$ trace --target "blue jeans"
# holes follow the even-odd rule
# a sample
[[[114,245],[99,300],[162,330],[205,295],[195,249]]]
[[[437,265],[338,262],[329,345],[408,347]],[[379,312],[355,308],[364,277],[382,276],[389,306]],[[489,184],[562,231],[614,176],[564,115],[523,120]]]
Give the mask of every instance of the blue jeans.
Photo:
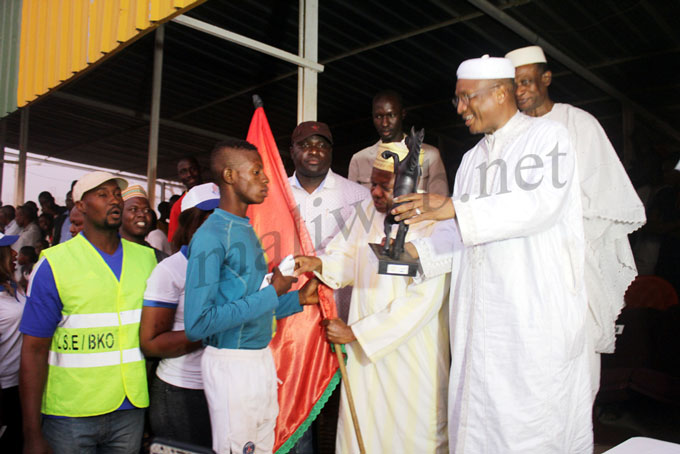
[[[44,436],[55,454],[137,454],[140,450],[144,427],[144,419],[145,409],[132,409],[130,410],[119,410],[103,415],[88,417],[49,418],[43,420],[42,431]]]

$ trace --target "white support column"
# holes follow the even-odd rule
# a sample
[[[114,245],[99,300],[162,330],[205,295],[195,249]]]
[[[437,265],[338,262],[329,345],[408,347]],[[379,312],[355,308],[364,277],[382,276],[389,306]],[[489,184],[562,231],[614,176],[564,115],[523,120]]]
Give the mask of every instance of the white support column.
[[[16,182],[15,187],[15,196],[14,205],[16,206],[23,205],[25,197],[26,166],[28,142],[29,114],[29,109],[28,105],[21,110],[20,123],[19,157],[18,161]]]
[[[152,98],[150,116],[150,126],[148,155],[147,174],[147,190],[149,204],[153,210],[155,206],[155,196],[157,173],[158,147],[160,113],[161,91],[163,56],[164,32],[164,25],[160,25],[155,32],[154,59],[152,89]]]
[[[299,55],[306,60],[314,62],[318,62],[318,0],[300,0],[300,16],[299,27],[300,33],[299,46]],[[298,122],[316,120],[317,118],[317,82],[318,72],[307,67],[300,67],[298,70]]]

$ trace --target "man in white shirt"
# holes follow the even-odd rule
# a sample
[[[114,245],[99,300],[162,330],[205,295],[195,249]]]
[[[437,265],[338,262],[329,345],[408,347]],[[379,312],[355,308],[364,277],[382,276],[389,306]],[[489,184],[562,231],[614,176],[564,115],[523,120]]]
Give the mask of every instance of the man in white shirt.
[[[646,221],[645,210],[616,153],[599,122],[590,114],[572,105],[552,102],[548,90],[553,78],[542,49],[538,46],[530,46],[509,52],[506,57],[512,61],[515,68],[516,97],[518,108],[524,113],[533,117],[545,117],[566,126],[576,156],[579,178],[586,244],[585,281],[589,307],[587,320],[588,350],[591,369],[592,398],[596,396],[600,383],[600,353],[614,353],[615,341],[615,322],[624,305],[624,294],[637,272],[628,238],[629,234],[643,226]]]
[[[21,228],[16,224],[15,215],[15,208],[11,205],[5,205],[0,208],[0,223],[2,223],[3,229],[3,233],[6,235],[19,235]]]
[[[584,261],[583,225],[577,169],[567,130],[555,122],[518,113],[514,97],[514,68],[508,59],[484,57],[465,61],[458,68],[454,105],[472,134],[485,134],[478,144],[464,155],[455,180],[452,199],[433,194],[411,194],[394,200],[403,203],[392,210],[397,220],[406,219],[408,223],[441,219],[431,236],[413,241],[425,278],[451,271],[450,315],[451,365],[449,388],[449,444],[451,452],[559,454],[593,453],[589,373],[585,337],[587,305],[583,273]]]
[[[16,223],[20,228],[19,235],[19,239],[10,247],[18,252],[23,246],[31,246],[36,247],[42,238],[42,234],[40,228],[37,223],[37,213],[35,209],[29,205],[21,205],[16,210],[16,215],[15,219]]]
[[[354,206],[365,200],[370,198],[370,191],[362,186],[338,175],[331,170],[333,139],[329,128],[324,122],[306,121],[297,126],[292,135],[291,156],[295,166],[295,172],[289,179],[295,199],[299,206],[301,218],[304,220],[317,254],[322,253],[327,243],[340,231],[350,227],[347,223],[354,214]]]
[[[364,200],[370,199],[370,190],[336,174],[331,170],[333,138],[329,128],[324,122],[306,121],[297,126],[293,132],[290,151],[295,167],[295,173],[288,179],[300,211],[300,215],[305,224],[317,254],[322,254],[330,240],[339,233],[347,235],[351,227],[360,228],[363,224],[357,217],[355,208]],[[348,287],[334,291],[338,314],[343,320],[347,320],[352,289]],[[310,430],[306,432],[291,452],[299,454],[313,453]]]
[[[348,179],[370,189],[370,179],[374,162],[377,156],[379,143],[385,143],[400,142],[405,145],[404,141],[406,136],[403,131],[403,121],[406,116],[406,110],[403,106],[401,95],[391,90],[384,90],[375,95],[372,105],[372,116],[374,125],[380,138],[378,142],[354,154],[351,160],[349,168]],[[450,191],[444,166],[438,149],[430,145],[422,143],[423,160],[421,167],[422,173],[419,180],[418,191],[435,193],[443,195],[449,195]]]

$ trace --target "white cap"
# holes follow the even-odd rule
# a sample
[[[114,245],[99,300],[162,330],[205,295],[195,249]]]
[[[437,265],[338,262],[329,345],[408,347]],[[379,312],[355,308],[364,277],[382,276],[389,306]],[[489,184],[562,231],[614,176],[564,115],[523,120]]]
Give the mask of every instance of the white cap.
[[[110,180],[114,180],[122,191],[127,188],[128,184],[127,180],[115,176],[109,172],[99,171],[95,171],[87,174],[77,181],[73,188],[72,195],[73,202],[81,200],[83,195],[87,192]]]
[[[489,57],[489,55],[485,55],[480,58],[470,59],[463,61],[457,69],[457,79],[485,80],[490,79],[514,79],[515,75],[515,69],[509,59],[497,57]]]
[[[204,211],[209,211],[214,209],[219,205],[220,195],[218,186],[213,183],[205,183],[203,184],[194,186],[186,193],[181,202],[181,210],[182,212],[190,208],[196,207]]]
[[[20,235],[6,235],[2,233],[0,233],[0,246],[9,246],[13,244],[18,240],[19,236]]]
[[[542,63],[548,63],[542,48],[539,46],[529,46],[514,50],[506,54],[505,58],[509,59],[515,67],[517,67],[529,64]]]

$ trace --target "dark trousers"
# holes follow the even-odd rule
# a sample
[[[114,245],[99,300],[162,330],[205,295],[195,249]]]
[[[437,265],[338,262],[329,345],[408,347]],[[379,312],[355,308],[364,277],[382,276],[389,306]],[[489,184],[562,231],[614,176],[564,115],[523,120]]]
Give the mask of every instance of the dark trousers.
[[[0,453],[21,453],[23,448],[22,421],[22,415],[18,387],[16,386],[1,390],[0,413],[2,416],[3,422],[7,427],[4,433],[0,438]]]
[[[185,442],[207,447],[212,447],[210,418],[206,399],[203,390],[197,390],[178,387],[167,383],[154,375],[151,386],[149,414],[152,432],[156,436],[172,440]]]

